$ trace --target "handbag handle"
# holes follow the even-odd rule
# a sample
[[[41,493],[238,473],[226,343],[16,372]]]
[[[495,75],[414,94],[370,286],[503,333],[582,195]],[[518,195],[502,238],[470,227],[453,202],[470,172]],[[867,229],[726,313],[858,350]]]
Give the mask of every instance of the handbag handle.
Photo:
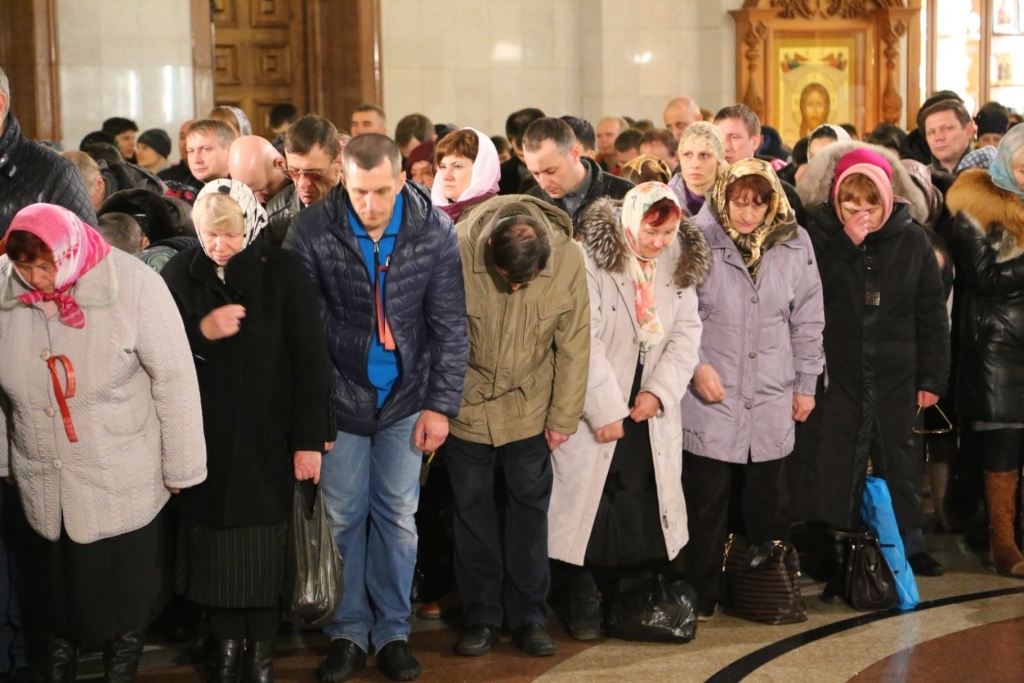
[[[933,406],[939,413],[948,426],[944,428],[935,429],[913,428],[913,434],[932,435],[950,434],[953,430],[953,425],[949,419],[938,404]],[[920,417],[925,408],[919,405],[916,417]]]

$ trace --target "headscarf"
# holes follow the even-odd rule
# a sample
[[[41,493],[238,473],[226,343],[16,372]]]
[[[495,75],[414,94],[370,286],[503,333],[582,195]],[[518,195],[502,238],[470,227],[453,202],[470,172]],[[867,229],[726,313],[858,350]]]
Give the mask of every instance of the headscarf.
[[[851,137],[847,131],[841,127],[836,125],[826,123],[818,126],[811,133],[809,137],[813,137],[819,130],[827,128],[831,130],[837,137],[837,142],[846,142],[851,141]]]
[[[224,106],[223,108],[232,112],[237,120],[239,131],[239,136],[243,136],[252,135],[252,127],[244,111],[239,108],[231,106]]]
[[[741,159],[729,167],[725,173],[720,174],[716,182],[708,191],[706,201],[710,211],[741,253],[752,279],[756,280],[763,254],[776,245],[793,239],[797,234],[797,224],[784,190],[777,176],[768,163],[759,158]],[[727,189],[735,181],[747,175],[758,175],[768,180],[772,189],[772,195],[762,224],[748,234],[743,234],[732,228],[728,213]]]
[[[842,156],[837,164],[835,179],[831,194],[836,214],[840,221],[843,221],[840,204],[836,200],[839,188],[843,181],[850,176],[857,174],[866,176],[877,187],[882,206],[883,214],[880,226],[884,226],[892,214],[894,206],[894,194],[892,184],[892,169],[888,161],[881,155],[867,148],[857,148]]]
[[[1024,125],[1018,124],[1009,130],[1002,139],[998,147],[996,159],[988,169],[993,182],[996,186],[1013,193],[1024,199],[1024,191],[1019,188],[1013,176],[1013,156],[1024,144]]]
[[[243,214],[244,235],[240,251],[246,248],[267,225],[269,221],[266,211],[256,198],[251,189],[240,181],[228,179],[219,179],[207,183],[197,195],[196,201],[207,195],[218,193],[227,195],[241,207]],[[200,244],[204,252],[212,261],[213,257],[208,251],[204,240],[200,239]],[[222,270],[218,268],[218,275],[222,275]]]
[[[473,163],[471,181],[469,186],[456,201],[450,202],[443,194],[443,181],[439,172],[435,177],[432,189],[432,203],[456,221],[466,208],[496,194],[499,188],[499,182],[501,175],[500,162],[496,148],[488,136],[472,128],[465,128],[461,130],[470,130],[476,134],[478,139],[478,151]],[[436,163],[440,163],[442,159],[436,159]]]
[[[407,175],[411,175],[413,165],[421,161],[425,161],[432,162],[435,144],[434,141],[429,141],[420,144],[412,150],[404,162],[403,169]]]
[[[655,182],[668,183],[673,174],[664,161],[653,155],[645,154],[632,159],[623,166],[620,173],[620,177],[624,178],[635,184],[640,184],[646,182]]]
[[[721,174],[728,166],[725,157],[725,141],[724,136],[720,129],[712,123],[705,121],[698,121],[687,127],[680,138],[678,147],[680,150],[685,143],[692,142],[697,142],[708,148],[717,160],[719,165],[718,173]]]
[[[70,291],[78,279],[102,261],[111,251],[111,247],[98,232],[64,207],[41,203],[31,205],[18,212],[11,223],[8,232],[23,231],[35,235],[49,248],[53,255],[55,273],[54,294],[45,294],[29,286],[30,291],[17,297],[23,304],[30,306],[41,301],[54,301],[58,308],[60,319],[66,325],[80,329],[86,324],[84,314]],[[6,252],[6,238],[0,245]]]
[[[989,169],[997,157],[998,149],[992,146],[987,146],[975,150],[964,156],[958,164],[954,171],[954,175],[957,175],[964,170],[971,168],[978,168]]]
[[[640,351],[645,352],[657,346],[664,337],[664,330],[659,317],[654,291],[656,279],[656,259],[647,259],[639,252],[639,233],[645,212],[654,204],[668,198],[679,207],[679,202],[674,192],[666,184],[655,182],[645,182],[633,188],[624,196],[621,213],[621,222],[629,252],[630,275],[633,281],[635,294],[635,312],[639,330],[638,337]]]

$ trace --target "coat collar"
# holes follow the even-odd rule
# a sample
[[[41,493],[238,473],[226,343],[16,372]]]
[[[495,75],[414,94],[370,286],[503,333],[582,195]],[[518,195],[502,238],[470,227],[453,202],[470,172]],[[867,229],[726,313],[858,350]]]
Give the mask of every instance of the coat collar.
[[[553,254],[539,276],[550,277],[554,274],[554,252],[569,241],[572,233],[572,222],[568,215],[560,209],[540,199],[525,195],[506,195],[493,197],[475,208],[469,218],[459,224],[460,234],[465,234],[469,241],[472,255],[474,273],[487,272],[493,265],[487,255],[486,244],[498,219],[511,215],[530,215],[547,227]]]
[[[985,236],[990,245],[998,252],[997,262],[1003,262],[1024,254],[1024,202],[1014,194],[995,185],[986,169],[975,168],[962,171],[947,193],[946,202],[948,208],[953,215],[961,215],[978,231]]]
[[[116,301],[119,291],[119,284],[114,263],[116,251],[112,251],[94,267],[80,277],[71,288],[71,293],[81,308],[100,308],[112,305]],[[13,265],[7,257],[3,255],[0,259],[0,272],[3,278],[0,284],[0,310],[10,310],[20,305],[25,305],[16,297],[30,291],[16,273]]]
[[[232,257],[225,267],[225,282],[221,281],[216,272],[217,265],[205,253],[200,246],[196,251],[189,266],[189,274],[207,286],[219,291],[223,295],[244,293],[257,277],[261,265],[266,259],[264,252],[268,249],[264,240],[255,240],[239,253]]]
[[[401,191],[404,202],[404,213],[396,244],[396,252],[400,244],[417,239],[425,234],[436,225],[436,219],[430,215],[435,211],[428,193],[414,182],[406,181]],[[343,185],[340,184],[331,190],[327,198],[323,199],[327,230],[362,258],[358,242],[349,220],[350,199]]]
[[[13,156],[16,149],[22,140],[19,122],[13,114],[8,113],[4,132],[0,139],[0,177],[5,178],[13,177],[19,169],[13,161]]]

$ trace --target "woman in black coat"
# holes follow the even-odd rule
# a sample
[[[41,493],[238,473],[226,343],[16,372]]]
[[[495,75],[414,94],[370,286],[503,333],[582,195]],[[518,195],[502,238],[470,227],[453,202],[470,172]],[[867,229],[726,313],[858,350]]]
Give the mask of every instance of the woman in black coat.
[[[947,205],[954,218],[946,238],[959,278],[964,283],[959,314],[959,349],[956,381],[956,404],[959,417],[969,423],[973,437],[974,452],[981,456],[989,518],[991,562],[1002,575],[1024,578],[1024,559],[1015,541],[1014,524],[1021,457],[1024,447],[1024,191],[1016,179],[1024,169],[1024,127],[1016,126],[1001,140],[996,159],[988,169],[976,168],[963,171],[947,193]]]
[[[832,184],[832,199],[813,212],[808,227],[818,261],[824,291],[826,375],[819,382],[817,407],[805,424],[798,425],[790,481],[795,517],[847,530],[860,528],[863,487],[869,468],[888,485],[907,554],[916,572],[941,573],[942,567],[925,552],[921,530],[924,520],[921,502],[923,459],[914,445],[913,429],[918,406],[932,407],[945,391],[949,365],[949,325],[939,268],[926,230],[912,219],[907,204],[894,202],[891,167],[884,157],[867,148],[858,148],[839,158]],[[842,544],[829,559],[829,580],[823,600],[841,600]]]
[[[295,480],[319,479],[321,455],[335,435],[331,402],[332,374],[312,283],[294,256],[257,238],[268,218],[250,190],[239,181],[219,180],[206,185],[197,198],[193,216],[202,245],[176,255],[161,271],[182,315],[196,366],[202,403],[209,475],[205,483],[176,495],[174,504],[182,519],[179,534],[179,585],[186,597],[206,607],[220,649],[210,682],[238,681],[240,663],[243,683],[269,683],[272,675],[272,641],[278,630],[288,531]]]

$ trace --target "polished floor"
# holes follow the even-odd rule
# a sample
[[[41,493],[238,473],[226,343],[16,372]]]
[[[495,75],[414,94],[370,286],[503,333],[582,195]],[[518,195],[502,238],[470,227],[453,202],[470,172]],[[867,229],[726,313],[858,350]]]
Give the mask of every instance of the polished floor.
[[[1003,578],[985,569],[976,552],[966,547],[959,536],[937,534],[928,536],[929,550],[950,569],[944,577],[918,579],[923,604],[910,613],[864,614],[842,606],[830,607],[816,599],[822,584],[807,583],[804,593],[809,619],[800,625],[769,627],[722,615],[700,626],[696,640],[686,645],[639,644],[607,639],[585,643],[572,642],[554,616],[550,626],[560,645],[557,656],[540,660],[523,657],[506,637],[490,656],[477,659],[458,658],[451,653],[455,632],[448,624],[413,619],[411,643],[423,667],[422,682],[558,683],[625,682],[792,683],[829,683],[968,682],[1019,683],[1024,681],[1024,582]],[[280,683],[311,683],[326,643],[320,634],[313,633],[280,638],[275,676]],[[202,683],[205,671],[189,663],[196,653],[183,646],[154,646],[147,651],[140,683]],[[369,665],[354,681],[387,681],[374,667]],[[98,661],[83,664],[83,674],[99,673]]]

